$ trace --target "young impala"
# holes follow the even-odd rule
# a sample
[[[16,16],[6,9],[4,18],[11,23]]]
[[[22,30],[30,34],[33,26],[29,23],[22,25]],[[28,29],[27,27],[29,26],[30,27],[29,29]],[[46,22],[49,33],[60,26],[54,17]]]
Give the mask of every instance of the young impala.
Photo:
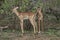
[[[32,25],[33,25],[34,33],[38,32],[36,31],[37,27],[37,24],[35,20],[36,16],[37,13],[29,12],[19,12],[17,11],[18,7],[15,7],[13,10],[13,12],[17,15],[20,20],[20,22],[22,33],[24,33],[23,24],[23,20],[25,19],[29,19]],[[42,20],[43,15],[42,14],[40,9],[38,10],[37,11],[39,15],[39,18],[37,19]],[[40,31],[40,27],[39,28],[39,33]],[[40,25],[40,23],[38,24]]]

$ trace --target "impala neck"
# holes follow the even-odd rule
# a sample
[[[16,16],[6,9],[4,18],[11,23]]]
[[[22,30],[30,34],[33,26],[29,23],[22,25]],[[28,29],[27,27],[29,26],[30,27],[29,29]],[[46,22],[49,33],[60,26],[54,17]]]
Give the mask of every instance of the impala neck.
[[[40,12],[39,10],[39,14],[42,18],[43,16],[42,12]]]
[[[19,11],[18,13],[17,9],[15,9],[13,10],[16,15],[19,16]]]
[[[38,9],[37,11],[40,16],[42,16],[42,14],[41,9]]]

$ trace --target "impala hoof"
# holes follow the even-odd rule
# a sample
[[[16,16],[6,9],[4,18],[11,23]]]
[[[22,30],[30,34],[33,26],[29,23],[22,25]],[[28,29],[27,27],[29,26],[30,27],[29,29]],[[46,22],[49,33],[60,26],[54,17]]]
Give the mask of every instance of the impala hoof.
[[[41,33],[41,31],[37,32],[40,33]]]

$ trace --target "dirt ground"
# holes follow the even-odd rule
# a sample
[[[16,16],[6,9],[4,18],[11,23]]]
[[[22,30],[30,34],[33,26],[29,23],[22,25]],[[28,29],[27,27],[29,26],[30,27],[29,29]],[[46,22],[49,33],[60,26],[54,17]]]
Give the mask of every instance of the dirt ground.
[[[5,32],[0,32],[0,40],[60,40],[60,37],[58,37],[55,35],[47,35],[43,33],[33,35],[35,34],[32,33],[26,33],[22,36],[21,37],[20,33],[11,33],[7,32],[9,33]]]

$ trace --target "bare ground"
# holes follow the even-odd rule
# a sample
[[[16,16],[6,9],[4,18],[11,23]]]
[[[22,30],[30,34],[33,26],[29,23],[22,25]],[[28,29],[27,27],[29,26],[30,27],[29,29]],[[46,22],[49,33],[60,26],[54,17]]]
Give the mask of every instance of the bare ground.
[[[47,35],[43,33],[33,35],[35,34],[31,33],[26,33],[22,36],[21,37],[21,33],[13,33],[1,32],[0,35],[0,40],[60,40],[60,37],[58,37],[55,35]]]

